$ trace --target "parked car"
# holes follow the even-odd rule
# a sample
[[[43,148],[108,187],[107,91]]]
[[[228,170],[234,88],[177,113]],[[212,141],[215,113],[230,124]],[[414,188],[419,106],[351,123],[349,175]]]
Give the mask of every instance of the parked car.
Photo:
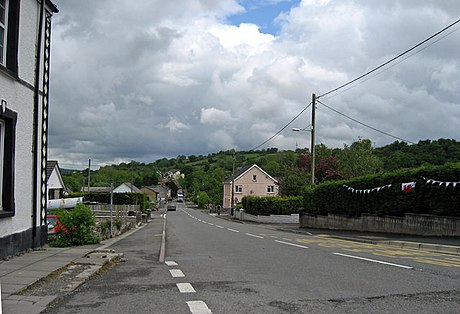
[[[66,233],[68,233],[68,231],[66,227],[61,223],[57,215],[48,214],[47,216],[48,236],[50,238],[55,236],[57,232],[63,231]]]
[[[174,205],[170,204],[172,205],[167,205],[167,211],[176,211],[176,205]]]

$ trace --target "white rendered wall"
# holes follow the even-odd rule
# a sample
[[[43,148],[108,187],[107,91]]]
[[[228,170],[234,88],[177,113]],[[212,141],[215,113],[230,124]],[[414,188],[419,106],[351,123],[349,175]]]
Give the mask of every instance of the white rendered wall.
[[[14,168],[15,178],[14,186],[15,209],[15,216],[6,218],[0,218],[0,238],[12,234],[32,228],[33,188],[33,156],[32,152],[33,126],[34,92],[30,87],[26,87],[2,71],[0,71],[0,98],[6,100],[8,104],[7,107],[17,113]],[[38,3],[36,0],[23,0],[20,5],[21,13],[20,19],[18,65],[20,78],[28,83],[32,86],[34,84],[36,30],[38,23],[37,11]],[[39,220],[40,214],[37,212],[37,225],[39,225]]]

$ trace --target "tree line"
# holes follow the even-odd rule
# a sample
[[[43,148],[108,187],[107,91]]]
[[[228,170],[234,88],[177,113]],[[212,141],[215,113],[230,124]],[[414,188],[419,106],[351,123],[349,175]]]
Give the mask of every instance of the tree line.
[[[264,150],[252,151],[237,151],[233,150],[223,151],[206,155],[181,155],[171,159],[164,158],[148,163],[142,163],[134,161],[117,165],[106,166],[90,172],[91,186],[108,186],[112,183],[116,186],[125,182],[131,182],[138,187],[154,185],[158,184],[169,170],[177,170],[186,176],[177,180],[169,180],[168,185],[175,191],[180,188],[187,192],[187,198],[196,201],[201,204],[213,203],[218,204],[222,203],[223,193],[223,181],[243,166],[257,164],[272,176],[278,178],[282,196],[299,196],[311,183],[311,155],[309,149],[285,150],[281,151],[276,148],[269,148]],[[370,139],[360,139],[349,145],[345,145],[341,148],[328,148],[325,144],[320,144],[315,147],[315,177],[317,183],[354,178],[366,175],[382,173],[405,168],[411,168],[427,165],[442,165],[449,162],[460,162],[460,143],[452,139],[424,140],[412,145],[398,141],[382,147],[374,148]],[[80,191],[81,187],[87,186],[88,170],[75,171],[62,169],[63,177],[67,187],[73,191]]]

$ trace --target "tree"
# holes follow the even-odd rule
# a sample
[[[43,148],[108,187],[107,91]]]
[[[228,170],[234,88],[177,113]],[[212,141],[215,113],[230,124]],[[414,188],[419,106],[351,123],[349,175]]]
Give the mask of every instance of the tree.
[[[368,139],[361,139],[351,144],[351,146],[344,145],[344,149],[338,154],[338,160],[341,172],[345,178],[351,178],[376,173],[381,170],[383,164],[380,159],[376,156],[374,154],[372,146],[372,142]]]

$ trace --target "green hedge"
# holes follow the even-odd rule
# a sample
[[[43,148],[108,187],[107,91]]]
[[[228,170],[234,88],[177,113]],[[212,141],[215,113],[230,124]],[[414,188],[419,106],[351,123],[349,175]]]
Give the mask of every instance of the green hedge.
[[[246,213],[254,215],[288,215],[296,213],[299,213],[302,203],[303,198],[301,196],[295,197],[269,197],[245,196],[242,200],[242,205]]]
[[[150,203],[148,196],[144,193],[113,193],[113,205],[140,205],[141,211],[145,211],[149,207]],[[110,193],[99,193],[77,192],[72,194],[72,197],[84,197],[84,202],[94,202],[106,204],[110,204]]]
[[[307,189],[304,195],[304,207],[306,212],[324,215],[328,213],[351,216],[359,216],[363,213],[367,213],[379,215],[403,216],[407,213],[427,214],[460,217],[460,183],[454,187],[451,183],[448,187],[446,182],[460,182],[460,162],[441,166],[429,166],[413,169],[406,169],[384,174],[357,178],[347,181],[336,181],[326,183]],[[411,193],[403,193],[401,183],[416,182],[415,190]],[[378,191],[373,188],[384,187]],[[427,179],[436,180],[435,184]]]

